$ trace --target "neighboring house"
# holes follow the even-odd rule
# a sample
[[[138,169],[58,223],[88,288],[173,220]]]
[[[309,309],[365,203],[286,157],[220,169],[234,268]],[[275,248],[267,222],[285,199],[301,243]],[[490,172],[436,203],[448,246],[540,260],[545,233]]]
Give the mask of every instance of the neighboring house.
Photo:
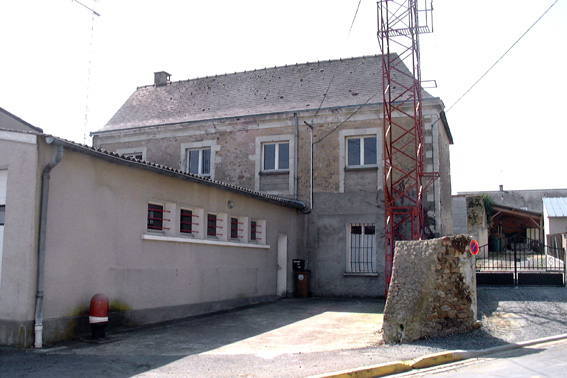
[[[4,109],[0,107],[0,130],[10,130],[25,131],[41,133],[44,131],[39,128],[32,125]]]
[[[465,198],[486,195],[490,197],[493,202],[492,213],[488,214],[489,236],[491,243],[491,248],[500,250],[506,246],[502,244],[506,238],[526,238],[544,243],[547,239],[543,236],[549,233],[545,221],[543,203],[542,199],[546,198],[567,197],[567,189],[508,190],[504,190],[502,185],[498,191],[462,192],[453,197],[453,216],[455,232],[462,233],[467,229],[462,215],[465,211]]]
[[[563,248],[567,247],[565,241],[567,234],[567,197],[549,198],[542,198],[543,206],[543,215],[545,231],[545,236],[546,244],[552,247],[559,247]]]
[[[297,256],[297,233],[303,231],[303,218],[297,214],[306,208],[301,202],[252,191],[173,169],[36,133],[0,130],[0,236],[0,308],[0,344],[27,346],[32,344],[35,330],[35,346],[69,338],[88,330],[88,305],[93,294],[102,293],[109,297],[111,310],[110,321],[126,326],[158,322],[275,299],[293,291],[292,273],[287,261]]]
[[[383,296],[385,291],[384,201],[383,120],[381,55],[285,66],[172,82],[167,72],[156,72],[154,85],[140,86],[101,130],[92,133],[94,147],[131,156],[236,185],[255,191],[305,202],[309,208],[303,213],[304,225],[298,232],[297,250],[311,272],[311,291],[318,296]],[[423,90],[423,149],[426,172],[439,172],[440,177],[427,190],[423,196],[426,213],[426,235],[430,237],[452,233],[451,195],[449,157],[449,146],[452,140],[441,100]],[[394,71],[392,80],[399,84],[391,89],[394,100],[408,77]],[[398,124],[405,124],[405,114],[393,114]],[[413,146],[408,146],[408,154],[412,153]]]
[[[543,212],[542,198],[547,197],[551,198],[558,197],[567,197],[567,189],[542,189],[520,190],[505,190],[501,184],[498,191],[460,192],[457,195],[480,195],[487,194],[496,204],[522,210],[526,210],[539,213]]]

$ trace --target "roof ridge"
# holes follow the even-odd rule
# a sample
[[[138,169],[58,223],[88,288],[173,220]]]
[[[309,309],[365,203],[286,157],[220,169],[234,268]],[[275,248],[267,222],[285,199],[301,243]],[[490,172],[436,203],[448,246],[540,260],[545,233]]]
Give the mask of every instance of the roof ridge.
[[[338,62],[350,61],[359,59],[372,58],[377,58],[383,55],[380,54],[376,54],[372,55],[364,55],[356,57],[328,59],[329,60],[306,62],[302,63],[288,64],[277,66],[271,67],[257,68],[249,70],[240,71],[236,71],[232,73],[217,74],[209,76],[209,75],[181,80],[171,81],[164,85],[158,85],[161,86],[166,86],[176,84],[184,83],[206,79],[213,78],[220,78],[229,76],[255,72],[263,70],[265,71],[270,70],[292,67],[297,67],[308,66],[314,64],[328,64]],[[148,84],[146,85],[138,86],[137,89],[141,89],[155,87],[157,86],[154,84]],[[398,55],[395,53],[390,53],[390,55]]]

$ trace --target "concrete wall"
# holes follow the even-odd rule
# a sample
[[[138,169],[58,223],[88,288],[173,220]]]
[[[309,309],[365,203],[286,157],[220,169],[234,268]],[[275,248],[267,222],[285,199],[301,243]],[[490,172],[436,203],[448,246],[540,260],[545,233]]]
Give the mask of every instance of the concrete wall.
[[[7,170],[7,185],[5,223],[2,250],[0,257],[0,344],[25,345],[33,335],[33,325],[36,285],[38,220],[39,206],[39,191],[41,179],[41,172],[38,168],[37,136],[28,134],[0,131],[0,170]]]
[[[276,299],[278,267],[278,235],[286,235],[289,239],[287,254],[289,261],[297,255],[297,231],[301,228],[296,210],[240,194],[140,169],[120,165],[66,149],[64,157],[51,173],[46,246],[44,318],[44,342],[48,343],[72,337],[87,330],[87,317],[90,298],[97,293],[104,293],[110,300],[112,327],[121,327],[157,322]],[[12,142],[8,148],[1,148],[0,166],[12,166],[13,160],[5,161],[5,156],[19,158],[17,167],[9,172],[8,207],[13,210],[20,203],[27,216],[14,219],[12,212],[7,213],[0,313],[0,343],[30,345],[32,339],[36,268],[36,229],[38,189],[37,171],[54,157],[55,146],[47,145],[41,138],[39,142],[39,162],[35,144],[22,147]],[[199,207],[206,213],[213,212],[265,222],[260,241],[243,243],[210,239],[202,236],[186,237],[179,235],[177,219],[180,206]],[[172,218],[168,225],[171,229],[162,233],[147,231],[147,206],[149,201],[165,204]],[[287,292],[293,292],[292,270],[289,262],[287,273]],[[19,340],[14,340],[14,322],[21,322]],[[25,233],[11,225],[18,221],[26,225]]]

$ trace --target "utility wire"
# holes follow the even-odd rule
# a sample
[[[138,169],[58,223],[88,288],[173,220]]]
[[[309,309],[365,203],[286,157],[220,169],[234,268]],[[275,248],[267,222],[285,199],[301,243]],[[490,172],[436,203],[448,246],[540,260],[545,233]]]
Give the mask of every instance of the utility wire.
[[[488,74],[504,57],[533,27],[537,24],[540,20],[559,0],[555,0],[555,2],[533,23],[514,43],[484,74],[457,100],[454,104],[450,106],[446,113],[448,112],[464,97]]]
[[[353,19],[349,30],[348,36],[350,36],[350,34],[352,30],[353,26],[357,16],[361,2],[363,0],[359,0],[359,2]]]
[[[311,121],[311,125],[317,116],[325,100],[331,86],[334,80],[337,69],[337,66],[335,65],[331,79],[327,88],[323,96],[316,112]],[[359,0],[359,2],[353,19],[351,24],[347,38],[349,37],[351,32],[359,10],[360,5],[362,0]]]
[[[87,6],[76,0],[71,0],[77,3],[90,11],[95,15],[97,16],[101,16],[100,14],[95,11],[95,10],[90,8]]]
[[[311,143],[314,145],[322,141],[334,132],[339,128],[353,116],[364,106],[372,100],[378,93],[375,94],[369,98],[362,104],[351,114],[344,120],[324,136],[315,142]]]

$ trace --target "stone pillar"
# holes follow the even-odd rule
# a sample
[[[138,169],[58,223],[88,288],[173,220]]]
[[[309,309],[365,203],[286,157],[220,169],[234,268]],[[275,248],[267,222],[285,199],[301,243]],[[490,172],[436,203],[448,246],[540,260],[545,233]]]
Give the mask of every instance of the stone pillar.
[[[439,337],[451,334],[467,332],[478,327],[477,314],[476,281],[474,259],[469,250],[470,237],[466,235],[459,235],[423,241],[397,241],[395,245],[394,268],[384,313],[383,336],[385,342],[394,343],[409,342],[428,337]]]

